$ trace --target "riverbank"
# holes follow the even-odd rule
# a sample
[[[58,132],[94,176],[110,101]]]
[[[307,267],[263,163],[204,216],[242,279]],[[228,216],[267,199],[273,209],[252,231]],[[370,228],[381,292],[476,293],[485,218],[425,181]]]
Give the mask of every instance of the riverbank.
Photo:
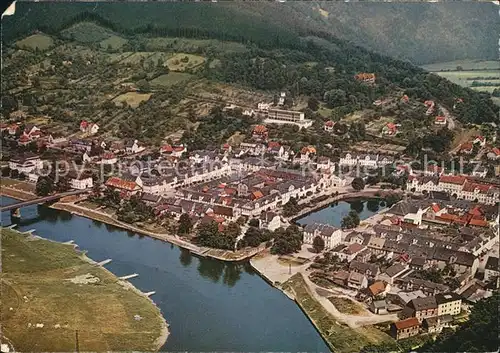
[[[331,350],[337,352],[358,352],[365,346],[371,344],[378,344],[392,341],[391,337],[373,325],[397,319],[391,316],[381,316],[366,312],[359,315],[346,314],[339,311],[329,298],[346,297],[345,295],[338,295],[328,290],[325,290],[311,282],[308,278],[307,268],[311,263],[298,266],[286,266],[277,262],[277,255],[258,255],[250,260],[251,265],[257,273],[269,283],[281,291],[298,305],[319,333]]]
[[[296,214],[288,218],[290,223],[297,223],[301,219],[308,216],[311,213],[320,211],[320,210],[328,207],[332,204],[336,202],[348,200],[353,200],[371,198],[378,198],[382,199],[389,194],[399,193],[402,191],[394,190],[389,191],[373,188],[357,192],[346,192],[331,196],[324,200],[317,203],[312,206],[305,207]]]
[[[238,262],[246,260],[265,249],[263,246],[256,248],[237,250],[239,251],[231,251],[197,246],[178,237],[178,236],[166,233],[159,233],[144,229],[118,220],[103,212],[76,204],[73,199],[71,202],[65,202],[65,200],[61,200],[49,206],[51,208],[72,213],[73,214],[101,222],[126,230],[147,236],[173,244],[189,251],[198,256],[206,257],[229,262]],[[2,185],[0,191],[0,195],[9,197],[24,201],[30,200],[37,197],[35,194],[17,189],[11,186]]]
[[[61,243],[9,229],[2,228],[2,304],[1,309],[3,334],[10,339],[18,351],[73,351],[75,347],[75,340],[78,336],[77,347],[83,351],[159,351],[167,340],[169,333],[168,325],[160,310],[150,298],[129,282],[121,279],[105,268],[75,249],[75,245]]]

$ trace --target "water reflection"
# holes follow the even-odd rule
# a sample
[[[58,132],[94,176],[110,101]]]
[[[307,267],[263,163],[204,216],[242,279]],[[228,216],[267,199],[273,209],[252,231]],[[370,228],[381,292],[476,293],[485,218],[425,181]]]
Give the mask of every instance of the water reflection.
[[[190,251],[186,249],[180,249],[180,253],[179,260],[181,264],[185,267],[187,267],[191,265],[192,261],[192,256]]]
[[[351,210],[353,210],[357,212],[358,214],[363,212],[364,208],[364,202],[361,200],[355,200],[347,202],[351,205],[350,206]]]

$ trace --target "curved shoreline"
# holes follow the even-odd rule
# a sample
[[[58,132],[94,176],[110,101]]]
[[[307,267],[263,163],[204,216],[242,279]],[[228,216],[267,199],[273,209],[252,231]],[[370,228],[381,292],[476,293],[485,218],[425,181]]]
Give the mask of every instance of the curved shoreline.
[[[157,313],[161,323],[160,334],[155,340],[153,344],[155,347],[155,351],[158,352],[166,342],[169,335],[169,325],[163,315],[160,309],[152,299],[146,295],[146,294],[136,287],[129,281],[120,279],[119,277],[109,270],[103,266],[99,266],[97,262],[89,257],[85,251],[77,250],[78,244],[71,243],[66,245],[72,245],[75,251],[79,251],[79,258],[83,261],[93,265],[98,266],[102,271],[107,273],[113,277],[123,288],[123,290],[131,290],[136,294],[149,300],[153,306],[157,309]],[[32,234],[32,236],[42,240],[54,243],[60,244],[64,244],[64,243],[45,238],[39,235]],[[12,227],[10,230],[19,234],[26,234]]]
[[[119,221],[103,213],[72,203],[59,202],[46,206],[50,208],[68,212],[89,219],[105,223],[121,229],[148,236],[152,238],[167,242],[189,251],[193,254],[198,256],[211,258],[222,261],[233,262],[237,262],[247,260],[263,250],[262,248],[254,248],[246,251],[239,254],[234,252],[212,248],[203,248],[178,238],[174,235],[157,233],[140,228],[130,224]],[[4,196],[24,201],[34,198],[36,195],[9,187],[2,186],[0,189],[0,196]],[[224,255],[226,252],[233,256]],[[223,254],[217,254],[218,251]]]

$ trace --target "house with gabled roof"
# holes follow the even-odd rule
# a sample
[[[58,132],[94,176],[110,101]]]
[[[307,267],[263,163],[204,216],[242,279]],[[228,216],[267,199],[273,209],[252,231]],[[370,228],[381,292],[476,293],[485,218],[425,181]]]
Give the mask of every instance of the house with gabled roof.
[[[398,340],[418,335],[420,328],[420,322],[416,318],[412,317],[404,320],[401,320],[391,324],[391,332],[392,336]]]
[[[318,236],[324,240],[326,249],[331,249],[340,244],[342,236],[342,230],[335,227],[327,224],[313,223],[314,224],[309,224],[304,227],[304,236],[303,240],[304,244],[313,245],[314,238]]]
[[[336,123],[330,120],[324,123],[324,128],[323,126],[324,131],[328,132],[332,132],[334,128],[335,124]]]

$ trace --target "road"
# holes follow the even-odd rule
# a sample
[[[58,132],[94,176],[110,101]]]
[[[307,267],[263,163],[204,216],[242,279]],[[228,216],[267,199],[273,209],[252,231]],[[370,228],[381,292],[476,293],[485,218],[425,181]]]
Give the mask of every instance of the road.
[[[36,204],[40,204],[59,199],[67,196],[71,196],[81,194],[90,191],[90,189],[86,189],[84,190],[75,190],[67,192],[51,195],[30,200],[26,201],[23,201],[16,203],[0,207],[0,212],[2,212],[20,208],[23,207]]]
[[[450,130],[454,130],[456,128],[456,124],[453,116],[446,108],[441,105],[438,105],[439,108],[445,117],[447,121],[448,127]]]

